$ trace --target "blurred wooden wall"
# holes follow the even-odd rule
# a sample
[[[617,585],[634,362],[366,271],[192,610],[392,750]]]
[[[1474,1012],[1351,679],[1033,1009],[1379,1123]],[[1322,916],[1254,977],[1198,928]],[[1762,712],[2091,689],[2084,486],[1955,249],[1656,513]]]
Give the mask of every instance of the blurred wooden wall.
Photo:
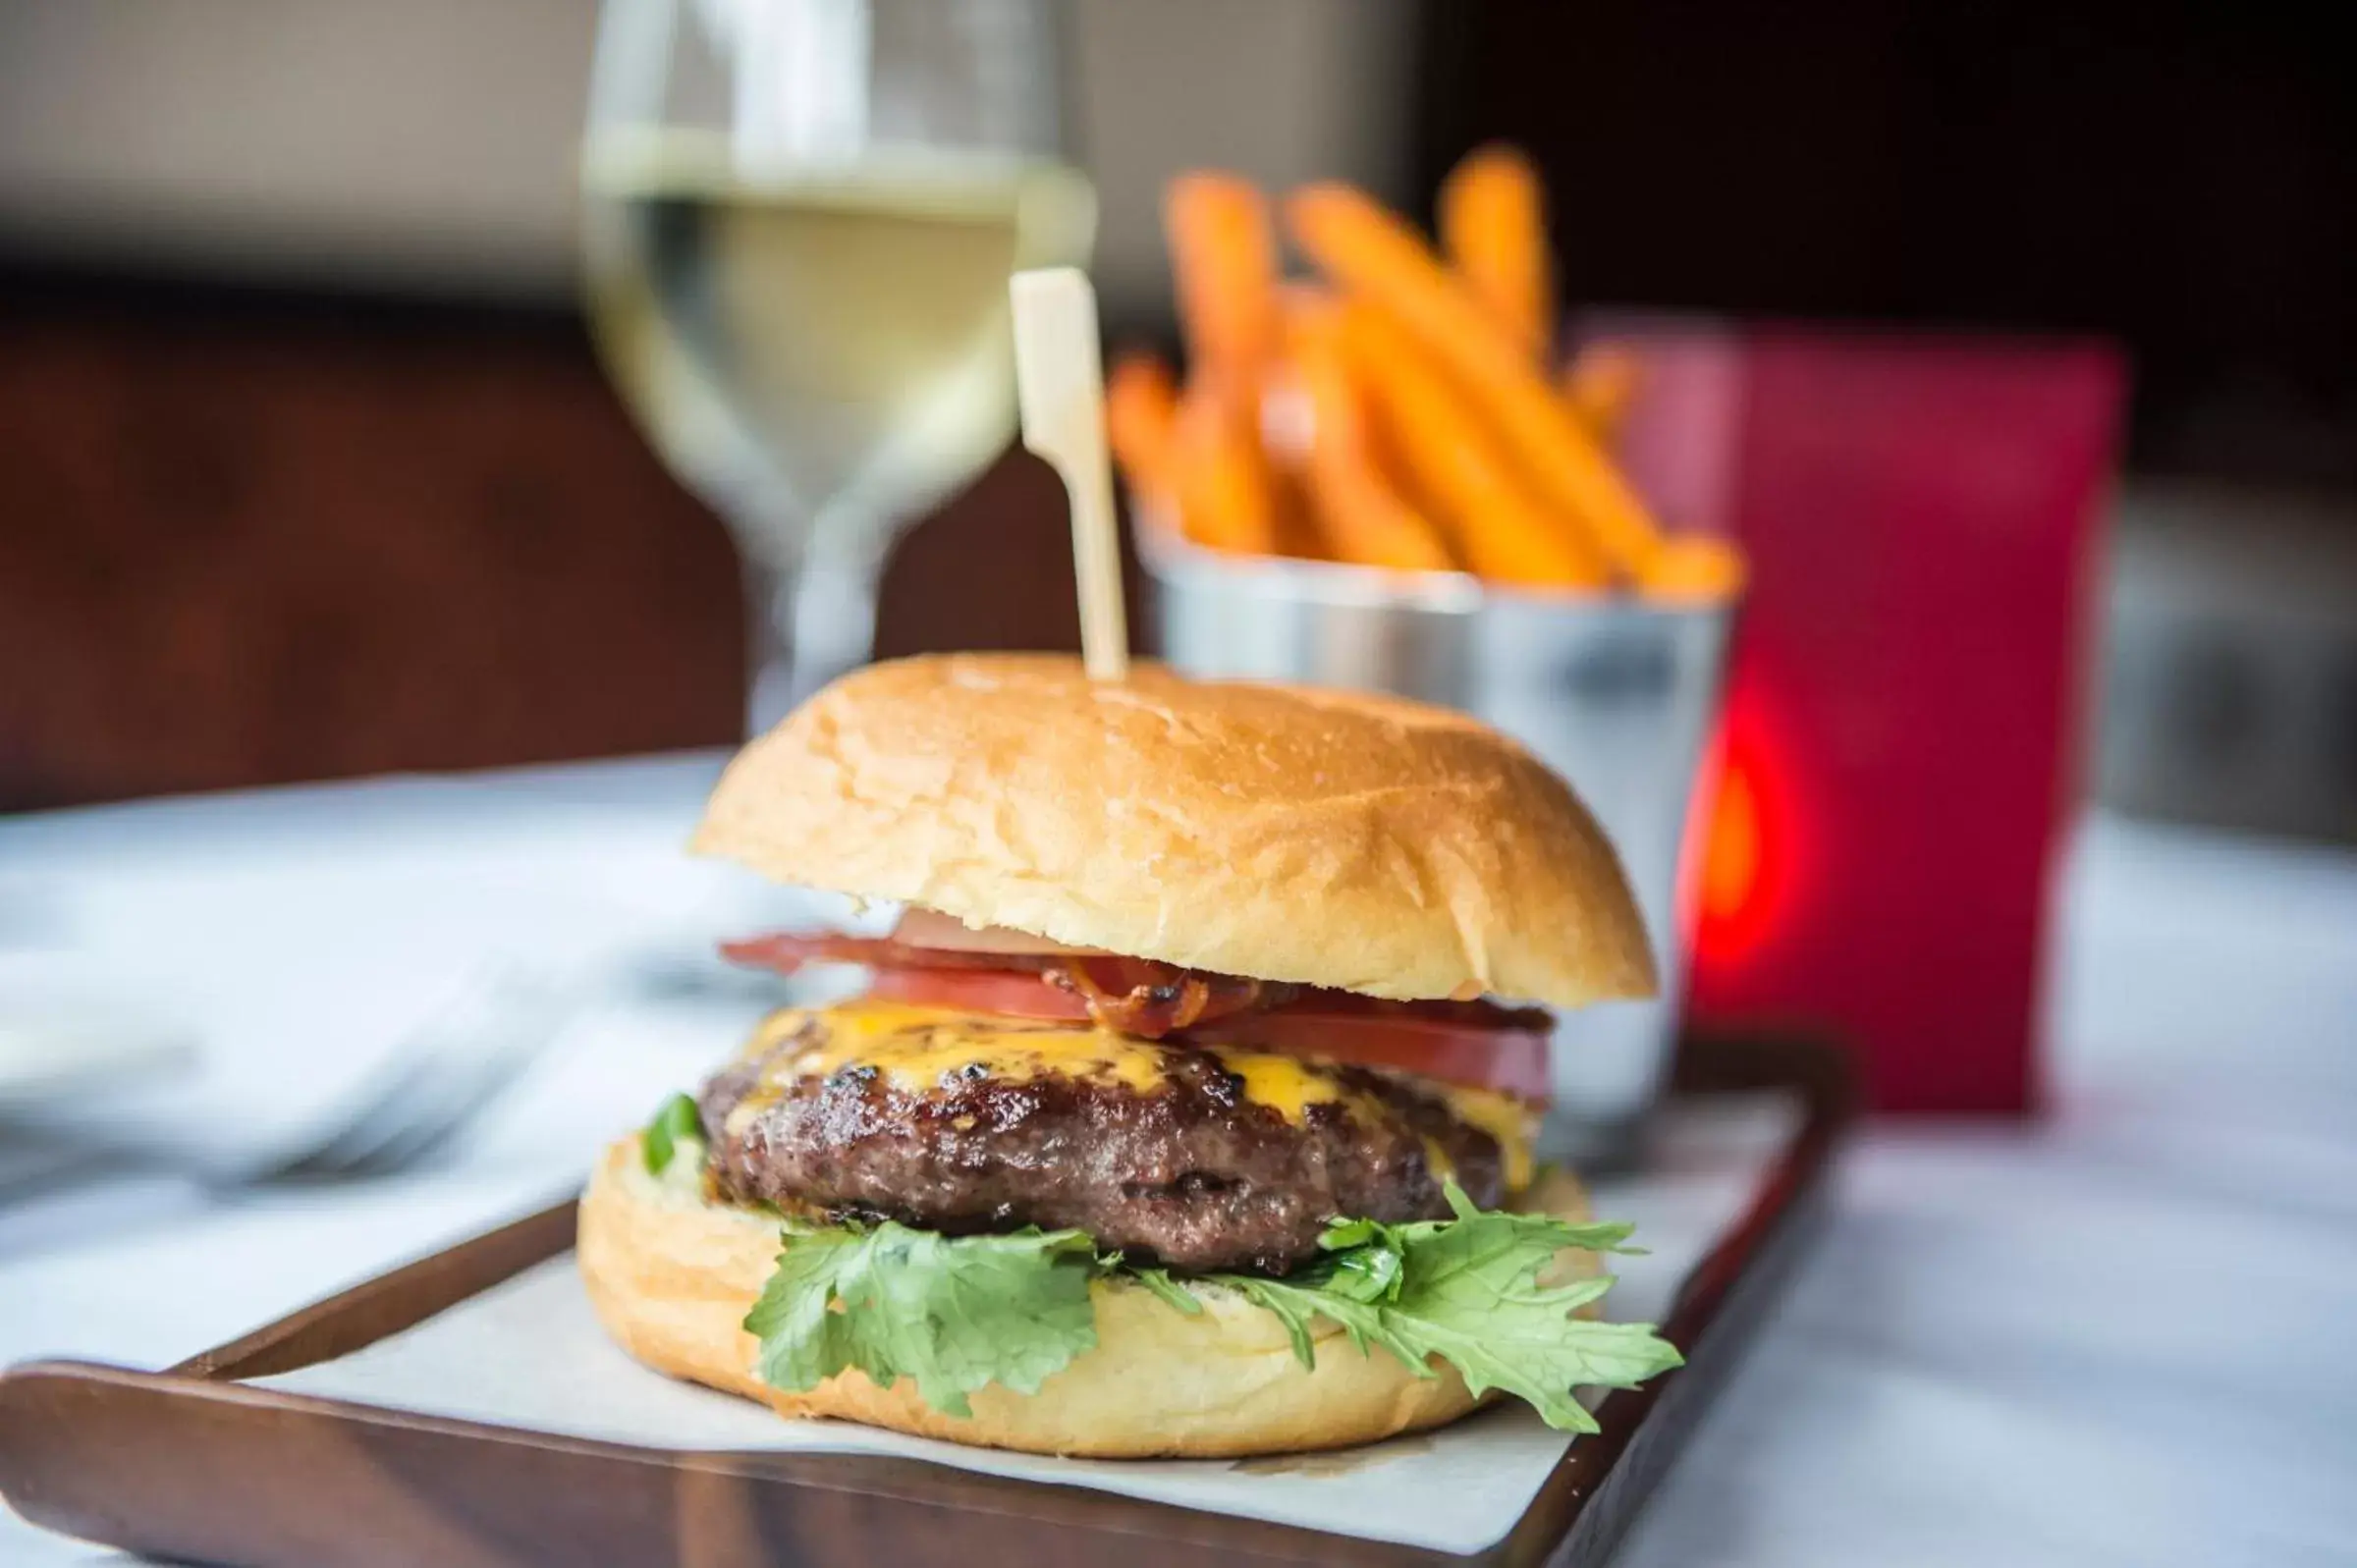
[[[243,292],[0,276],[0,811],[395,770],[454,769],[725,743],[740,730],[743,636],[735,558],[719,522],[668,477],[609,392],[578,325],[563,315],[297,299]],[[903,542],[888,575],[879,648],[1077,646],[1061,491],[1046,469],[1016,454]]]

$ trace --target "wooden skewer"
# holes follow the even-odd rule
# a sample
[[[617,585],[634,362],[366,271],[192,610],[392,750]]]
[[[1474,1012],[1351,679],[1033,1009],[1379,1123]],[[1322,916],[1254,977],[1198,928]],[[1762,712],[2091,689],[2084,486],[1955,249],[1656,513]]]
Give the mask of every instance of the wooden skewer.
[[[1105,426],[1105,402],[1095,294],[1086,276],[1074,267],[1019,271],[1010,279],[1022,442],[1058,471],[1069,491],[1085,669],[1092,679],[1122,680],[1127,673],[1127,636]]]

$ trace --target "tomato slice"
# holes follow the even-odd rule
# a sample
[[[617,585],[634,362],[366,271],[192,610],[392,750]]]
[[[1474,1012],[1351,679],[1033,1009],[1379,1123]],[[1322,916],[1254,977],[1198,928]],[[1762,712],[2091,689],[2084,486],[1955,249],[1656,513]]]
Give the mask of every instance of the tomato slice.
[[[1545,1104],[1550,1092],[1548,1030],[1514,1025],[1469,1024],[1420,1016],[1412,1011],[1387,1012],[1325,1009],[1311,1002],[1223,1021],[1193,1032],[1194,1038],[1261,1047],[1359,1065],[1396,1069],[1447,1083],[1505,1093],[1535,1104]]]
[[[1249,1046],[1359,1065],[1399,1070],[1453,1084],[1501,1092],[1540,1104],[1549,1094],[1548,1038],[1545,1015],[1451,1003],[1390,1003],[1359,999],[1313,999],[1263,1011],[1236,1015],[1184,1031],[1187,1039]],[[876,969],[868,995],[883,1000],[1012,1017],[1083,1023],[1091,1017],[1084,998],[1035,971],[888,967]]]
[[[807,961],[867,964],[872,972],[869,996],[885,1000],[988,1015],[1078,1023],[1096,1021],[1148,1039],[1175,1032],[1182,1038],[1236,1044],[1389,1069],[1544,1102],[1549,1089],[1548,1043],[1552,1022],[1544,1011],[1507,1009],[1486,1001],[1391,1001],[1348,993],[1206,974],[1149,961],[1081,953],[1032,953],[939,947],[823,933],[782,933],[723,946],[734,961],[789,971]]]
[[[1089,1022],[1090,1016],[1085,999],[1037,970],[885,967],[874,969],[867,997],[912,1005],[1027,1019]]]

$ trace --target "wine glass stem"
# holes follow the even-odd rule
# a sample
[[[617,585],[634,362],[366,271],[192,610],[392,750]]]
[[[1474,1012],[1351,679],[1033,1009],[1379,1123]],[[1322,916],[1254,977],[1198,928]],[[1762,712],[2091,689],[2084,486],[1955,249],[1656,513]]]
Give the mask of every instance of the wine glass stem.
[[[778,568],[746,561],[750,665],[747,706],[747,734],[756,735],[775,726],[804,698],[871,656],[875,626],[877,563],[849,559],[824,551],[812,551],[794,568]]]

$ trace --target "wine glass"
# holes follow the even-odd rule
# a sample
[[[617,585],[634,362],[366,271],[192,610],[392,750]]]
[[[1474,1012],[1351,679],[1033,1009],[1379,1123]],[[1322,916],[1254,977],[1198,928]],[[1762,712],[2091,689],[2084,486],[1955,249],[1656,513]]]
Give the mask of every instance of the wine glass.
[[[803,695],[870,655],[881,561],[898,526],[971,477],[1005,446],[1015,423],[1007,278],[1017,268],[1084,261],[1094,229],[1093,191],[1062,157],[1057,0],[608,0],[601,18],[582,165],[587,301],[609,372],[670,467],[722,514],[741,553],[750,616],[749,732],[764,730]]]

